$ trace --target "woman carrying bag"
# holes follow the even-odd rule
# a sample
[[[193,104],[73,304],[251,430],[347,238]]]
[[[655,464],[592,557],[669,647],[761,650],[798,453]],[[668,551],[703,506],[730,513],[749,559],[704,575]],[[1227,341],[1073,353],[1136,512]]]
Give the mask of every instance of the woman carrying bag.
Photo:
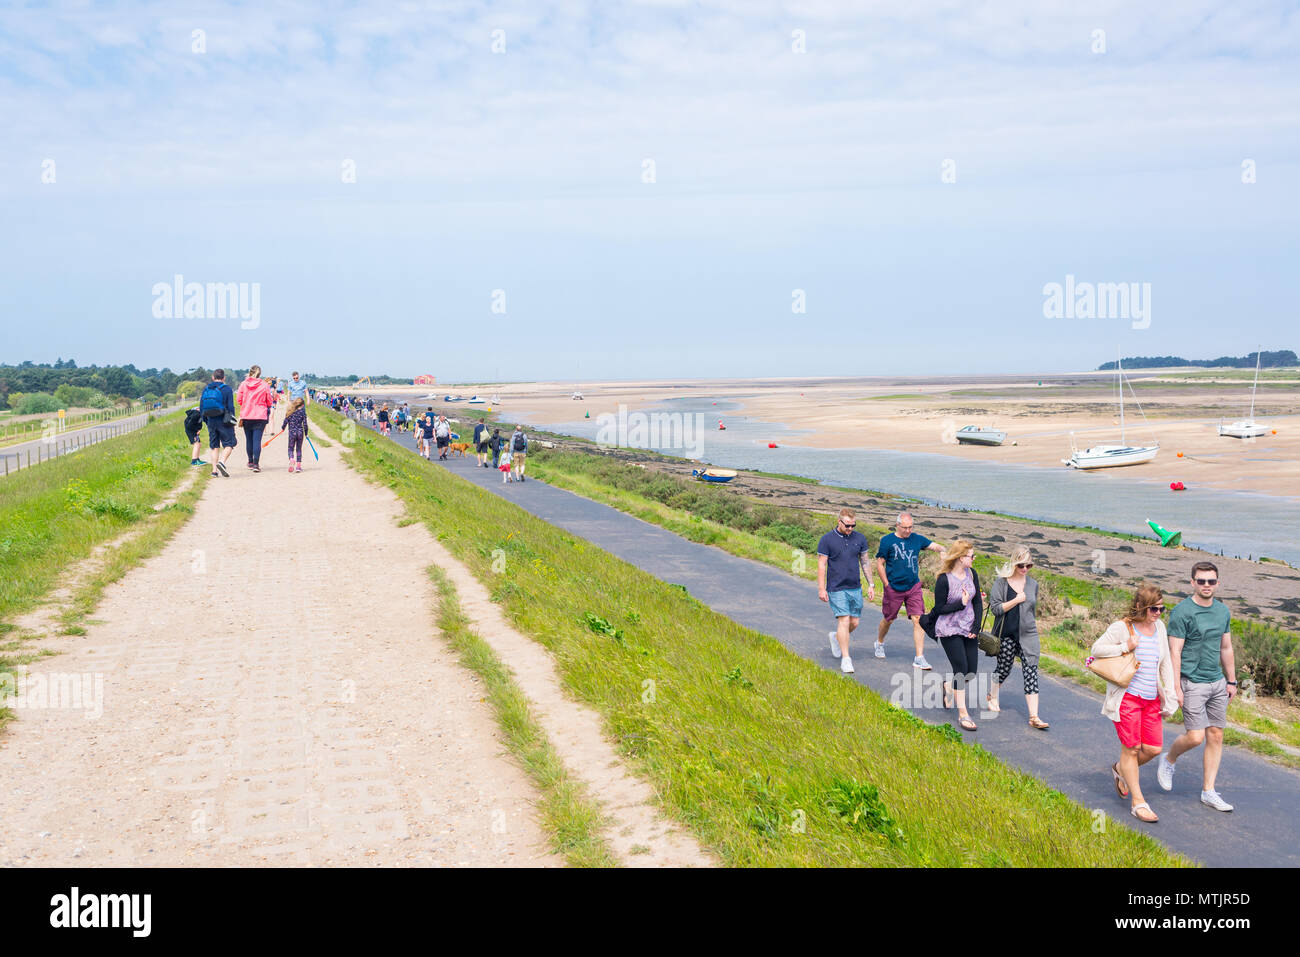
[[[1011,559],[997,570],[997,577],[989,594],[989,605],[994,617],[993,634],[1000,638],[996,669],[992,688],[986,699],[988,710],[995,713],[1000,712],[999,697],[1000,685],[1008,679],[1015,657],[1021,659],[1023,684],[1030,728],[1046,730],[1051,726],[1039,717],[1038,673],[1039,641],[1035,616],[1038,586],[1028,573],[1034,567],[1028,547],[1019,544],[1013,551]]]
[[[1154,585],[1141,583],[1124,618],[1111,624],[1092,646],[1088,666],[1108,680],[1108,689],[1101,713],[1114,722],[1122,748],[1118,762],[1111,769],[1119,797],[1130,799],[1132,815],[1145,823],[1155,823],[1158,818],[1144,799],[1139,784],[1139,767],[1161,753],[1163,729],[1162,718],[1173,715],[1178,706],[1168,637],[1161,616],[1164,610],[1162,591]],[[1120,659],[1116,661],[1100,661],[1094,664],[1093,659]]]
[[[958,709],[961,729],[974,732],[977,728],[967,709],[965,685],[974,681],[978,668],[978,625],[982,618],[982,599],[977,575],[972,567],[974,548],[971,542],[959,539],[945,549],[935,584],[935,605],[929,614],[933,621],[934,635],[942,646],[952,668],[952,690],[946,681],[943,685],[943,705],[948,708],[951,693]]]

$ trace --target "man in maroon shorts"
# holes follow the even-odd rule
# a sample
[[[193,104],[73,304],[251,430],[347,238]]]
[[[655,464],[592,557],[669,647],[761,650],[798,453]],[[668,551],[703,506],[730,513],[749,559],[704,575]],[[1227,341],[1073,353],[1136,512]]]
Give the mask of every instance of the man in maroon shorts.
[[[906,606],[906,614],[912,623],[915,656],[913,666],[922,670],[932,670],[923,653],[924,633],[918,621],[924,612],[924,601],[919,572],[919,554],[926,550],[943,551],[943,546],[918,533],[913,534],[913,519],[909,512],[901,512],[897,518],[895,530],[881,539],[876,556],[876,571],[884,586],[882,608],[883,618],[878,627],[878,637],[874,646],[875,657],[884,658],[884,639],[899,610]]]

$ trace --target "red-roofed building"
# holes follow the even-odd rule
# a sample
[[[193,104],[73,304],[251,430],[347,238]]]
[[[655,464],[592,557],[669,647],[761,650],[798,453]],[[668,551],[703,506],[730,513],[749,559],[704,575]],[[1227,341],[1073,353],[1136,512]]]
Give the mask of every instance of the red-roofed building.
[[[436,385],[436,376],[428,374],[417,375],[413,380],[413,385]]]

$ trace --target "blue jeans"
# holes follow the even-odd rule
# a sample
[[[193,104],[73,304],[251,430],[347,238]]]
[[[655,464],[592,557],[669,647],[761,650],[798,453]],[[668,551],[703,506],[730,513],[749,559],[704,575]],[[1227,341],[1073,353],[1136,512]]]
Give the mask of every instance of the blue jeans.
[[[246,442],[246,450],[249,464],[259,464],[262,438],[268,419],[244,419],[242,425]]]

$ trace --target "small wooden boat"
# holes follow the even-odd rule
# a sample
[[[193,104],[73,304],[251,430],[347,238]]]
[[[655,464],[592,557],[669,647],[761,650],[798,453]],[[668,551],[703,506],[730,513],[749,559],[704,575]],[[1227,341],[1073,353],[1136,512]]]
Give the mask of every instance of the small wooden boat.
[[[1005,440],[1007,435],[1005,431],[983,426],[966,426],[956,431],[955,435],[959,444],[981,445],[988,446],[1000,446]]]
[[[696,469],[692,470],[692,475],[707,482],[720,483],[728,482],[735,478],[738,474],[736,470],[712,468]]]

